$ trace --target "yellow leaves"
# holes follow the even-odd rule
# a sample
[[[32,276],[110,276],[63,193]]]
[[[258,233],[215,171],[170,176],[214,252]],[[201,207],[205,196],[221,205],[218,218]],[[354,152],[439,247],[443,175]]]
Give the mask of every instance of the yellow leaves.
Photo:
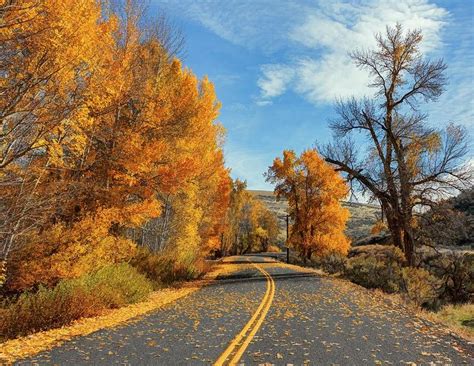
[[[283,154],[283,161],[279,158],[275,159],[267,174],[267,180],[276,185],[274,193],[287,199],[290,207],[290,215],[295,219],[291,229],[290,242],[308,256],[313,250],[322,253],[332,250],[346,252],[349,246],[349,241],[343,233],[349,214],[348,210],[341,207],[340,202],[347,194],[348,188],[339,174],[319,156],[315,150],[306,150],[298,158],[292,150],[285,150]]]
[[[406,147],[406,165],[412,177],[415,177],[420,171],[419,165],[422,163],[421,158],[425,155],[431,156],[439,151],[442,143],[441,136],[438,132],[433,132],[429,134],[422,136],[412,135]]]
[[[6,272],[7,268],[6,264],[7,264],[5,260],[1,260],[3,261],[0,261],[0,288],[3,286],[6,280]]]
[[[263,239],[267,239],[268,238],[268,234],[267,230],[266,230],[259,226],[256,230],[255,232],[256,236]]]
[[[122,223],[133,226],[138,227],[142,225],[147,221],[151,219],[159,216],[161,212],[161,205],[157,199],[150,199],[139,203],[133,204],[127,206],[122,214],[125,218]]]
[[[129,239],[111,234],[111,224],[123,221],[125,216],[133,214],[129,211],[125,212],[115,209],[100,209],[96,214],[87,216],[70,227],[63,224],[56,224],[46,231],[29,239],[28,244],[12,255],[12,274],[13,282],[11,288],[20,289],[27,288],[36,283],[50,284],[61,278],[68,278],[77,277],[107,264],[120,262],[129,259],[135,252],[136,244]],[[136,205],[132,207],[137,211],[141,211],[139,215],[132,215],[137,224],[141,223],[150,214],[157,214],[159,207],[156,202],[151,202],[146,205]],[[140,209],[149,210],[144,213]]]
[[[378,220],[373,226],[371,229],[371,234],[375,235],[379,234],[384,231],[388,229],[386,223],[380,220]]]
[[[62,166],[63,164],[62,158],[63,156],[63,149],[62,145],[57,142],[59,141],[54,140],[48,144],[48,152],[49,158],[51,165],[58,166]]]
[[[151,294],[147,300],[142,302],[117,309],[112,310],[102,315],[96,317],[81,319],[66,327],[39,332],[29,336],[7,341],[3,343],[0,353],[0,361],[9,363],[25,357],[32,356],[42,351],[49,349],[77,336],[84,336],[104,328],[113,327],[121,324],[133,318],[147,313],[179,299],[199,289],[198,286],[176,289],[166,289],[157,291]]]
[[[427,150],[431,153],[433,153],[437,151],[441,148],[441,144],[442,142],[440,134],[436,132],[431,133],[431,134],[424,138],[424,143],[426,147]]]
[[[12,6],[3,14],[11,26],[0,28],[0,41],[5,42],[6,55],[14,55],[5,64],[15,66],[3,73],[13,76],[8,80],[0,80],[1,85],[10,88],[0,103],[0,109],[9,110],[8,100],[15,101],[15,93],[32,80],[31,88],[20,98],[19,111],[31,111],[32,118],[26,118],[30,132],[24,142],[37,131],[45,131],[31,145],[39,152],[30,166],[15,165],[10,171],[32,176],[42,176],[34,194],[47,204],[40,221],[41,233],[34,231],[25,240],[28,251],[20,254],[29,260],[17,267],[18,287],[31,285],[36,281],[51,283],[62,277],[75,276],[108,262],[124,260],[133,253],[135,244],[130,233],[160,216],[164,198],[171,207],[166,223],[167,234],[163,242],[176,250],[178,261],[189,263],[219,245],[220,237],[225,225],[224,216],[229,203],[230,185],[229,171],[225,169],[222,150],[223,128],[215,122],[220,107],[212,84],[206,77],[201,81],[177,59],[171,60],[158,36],[144,32],[140,28],[138,10],[129,1],[123,13],[116,14],[107,2],[92,0],[37,1],[28,11],[18,13]],[[13,121],[6,121],[5,125],[14,127]],[[30,21],[14,22],[18,19]]]

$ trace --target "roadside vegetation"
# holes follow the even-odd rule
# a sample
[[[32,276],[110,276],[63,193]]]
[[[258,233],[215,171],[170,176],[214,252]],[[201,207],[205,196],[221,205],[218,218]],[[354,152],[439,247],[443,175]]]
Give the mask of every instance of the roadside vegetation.
[[[379,289],[390,294],[399,294],[404,300],[420,310],[420,314],[430,319],[442,322],[461,334],[466,335],[472,339],[474,335],[474,314],[473,310],[474,292],[474,253],[468,252],[418,253],[415,260],[416,266],[407,266],[406,261],[400,249],[392,245],[368,245],[351,248],[347,256],[336,253],[313,257],[311,265],[329,274],[346,279],[369,289]]]
[[[228,255],[240,255],[249,253],[273,251],[280,251],[277,245],[279,232],[278,218],[264,203],[254,197],[246,188],[246,183],[237,179],[232,184],[229,208],[225,217],[225,223],[219,247],[214,251],[214,255],[218,257]]]
[[[288,201],[288,214],[292,224],[287,243],[299,252],[304,261],[310,260],[313,254],[317,253],[322,254],[332,251],[345,254],[351,244],[344,232],[349,215],[349,211],[341,206],[341,201],[347,194],[347,186],[340,175],[327,163],[319,155],[315,150],[307,150],[297,157],[294,151],[284,150],[283,159],[276,158],[266,174],[267,181],[275,185],[275,192],[277,199],[283,198]]]

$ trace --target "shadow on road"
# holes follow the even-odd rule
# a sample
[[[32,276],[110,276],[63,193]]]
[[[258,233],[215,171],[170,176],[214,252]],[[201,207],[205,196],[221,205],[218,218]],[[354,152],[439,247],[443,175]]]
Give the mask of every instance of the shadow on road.
[[[222,276],[218,276],[216,279],[208,281],[202,280],[209,286],[219,286],[227,284],[243,283],[262,282],[268,281],[266,277],[260,273],[252,270],[245,270],[237,273]],[[275,282],[279,282],[298,279],[311,278],[319,280],[320,276],[315,273],[301,273],[293,272],[291,273],[271,273],[271,276]]]

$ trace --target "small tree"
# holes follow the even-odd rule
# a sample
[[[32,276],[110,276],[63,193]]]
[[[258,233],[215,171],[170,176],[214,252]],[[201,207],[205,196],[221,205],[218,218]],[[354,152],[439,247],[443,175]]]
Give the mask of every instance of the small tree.
[[[347,252],[349,241],[344,234],[344,229],[350,212],[342,207],[339,201],[347,195],[348,189],[341,176],[313,150],[304,151],[298,158],[292,150],[284,150],[282,159],[276,158],[266,174],[267,181],[275,185],[275,192],[278,198],[284,198],[288,200],[290,217],[294,223],[291,228],[289,242],[299,250],[304,259],[309,259],[314,252],[322,253],[330,251]]]
[[[259,224],[261,228],[265,231],[267,235],[262,242],[262,251],[267,252],[270,245],[274,245],[277,240],[279,232],[278,220],[276,214],[264,206],[259,218]]]
[[[372,99],[340,101],[337,106],[339,118],[330,124],[336,136],[335,141],[320,149],[323,156],[340,171],[345,173],[350,182],[358,183],[363,193],[367,193],[381,204],[394,245],[402,249],[409,264],[413,264],[414,244],[414,213],[419,206],[430,205],[436,200],[469,180],[470,176],[462,164],[462,159],[467,151],[466,132],[463,128],[451,124],[443,131],[427,126],[426,115],[418,110],[419,100],[434,101],[442,94],[446,80],[444,74],[446,67],[442,60],[427,61],[419,51],[422,36],[419,30],[404,32],[398,23],[395,27],[387,27],[385,35],[376,35],[377,46],[375,50],[355,52],[351,55],[356,65],[368,71],[373,78],[371,85],[376,91]],[[360,149],[350,137],[358,131],[370,140],[365,156],[359,154]]]

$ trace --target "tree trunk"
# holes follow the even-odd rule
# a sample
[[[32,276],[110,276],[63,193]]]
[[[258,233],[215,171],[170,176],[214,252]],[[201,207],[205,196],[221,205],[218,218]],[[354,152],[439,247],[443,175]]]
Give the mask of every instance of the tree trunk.
[[[411,228],[407,227],[405,227],[404,234],[404,251],[405,257],[409,266],[413,266],[414,264],[414,241],[413,236],[411,233]],[[406,225],[410,225],[408,224],[406,223]]]
[[[408,265],[413,266],[414,262],[414,239],[412,234],[411,236],[410,218],[403,217],[402,213],[395,213],[390,210],[386,210],[386,218],[388,227],[390,232],[393,245],[401,249],[403,252]]]

